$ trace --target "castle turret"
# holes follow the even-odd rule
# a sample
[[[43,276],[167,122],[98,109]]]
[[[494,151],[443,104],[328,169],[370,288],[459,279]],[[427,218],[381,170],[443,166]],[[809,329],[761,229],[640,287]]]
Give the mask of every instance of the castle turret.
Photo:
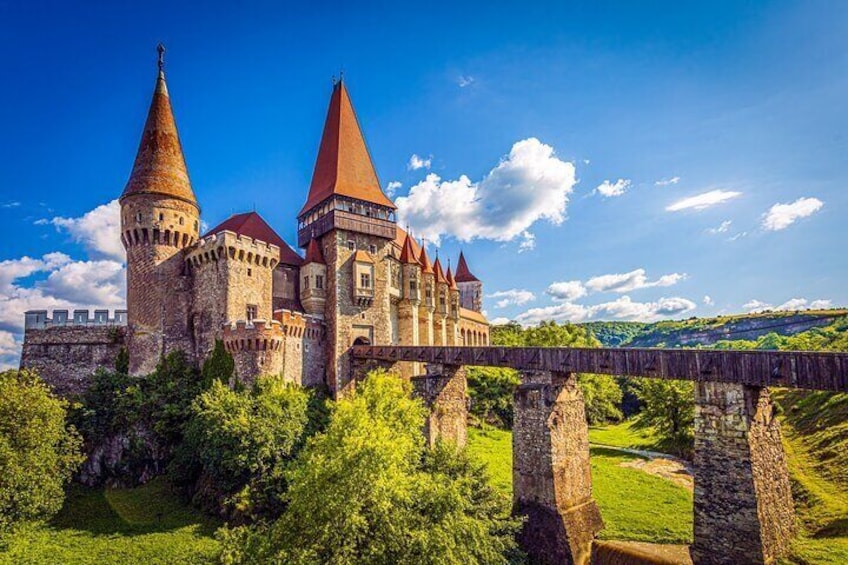
[[[449,266],[446,275],[448,286],[448,314],[446,323],[448,340],[448,345],[461,345],[459,337],[460,298],[460,292],[457,284]]]
[[[460,292],[460,307],[477,312],[482,312],[482,294],[483,296],[482,282],[470,272],[463,253],[461,251],[454,278]]]
[[[324,317],[326,301],[327,273],[327,266],[317,239],[311,239],[307,247],[305,259],[300,271],[301,275],[301,302],[306,313],[320,318]]]
[[[199,235],[199,207],[190,182],[172,110],[163,67],[164,48],[159,45],[159,69],[152,100],[131,174],[121,197],[121,238],[127,252],[128,346],[131,374],[145,374],[153,370],[160,357],[175,349],[181,349],[191,356],[192,346],[188,324],[191,296],[189,278],[185,276],[182,250],[193,244]]]
[[[433,265],[435,288],[435,298],[434,333],[434,345],[449,345],[447,337],[447,319],[449,308],[448,282],[438,255]]]
[[[327,326],[327,382],[334,395],[348,387],[350,373],[348,350],[355,343],[388,344],[392,342],[390,272],[388,256],[392,250],[392,242],[396,235],[395,206],[382,191],[345,84],[341,80],[334,85],[308,197],[298,217],[298,245],[303,248],[316,239],[326,263],[327,276],[335,282],[326,289],[324,315]]]

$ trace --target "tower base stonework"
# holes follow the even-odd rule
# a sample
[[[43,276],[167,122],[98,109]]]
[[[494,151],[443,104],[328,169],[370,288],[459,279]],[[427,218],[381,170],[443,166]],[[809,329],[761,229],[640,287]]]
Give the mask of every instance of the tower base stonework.
[[[514,512],[528,517],[519,538],[519,543],[536,563],[552,564],[589,564],[592,541],[603,526],[600,512],[592,496],[592,490],[588,433],[583,397],[574,374],[538,371],[523,373],[523,383],[515,392],[515,416],[513,428],[513,462]]]
[[[412,382],[415,395],[422,399],[429,410],[424,430],[428,445],[433,446],[439,440],[450,442],[461,448],[467,444],[467,384],[465,370],[462,366],[438,364],[429,364],[427,368],[427,374],[423,376],[413,377]]]
[[[690,550],[695,565],[748,563],[753,564],[770,564],[786,553],[795,530],[795,516],[785,455],[781,441],[781,432],[767,388],[727,383],[695,383],[695,443],[694,542]]]

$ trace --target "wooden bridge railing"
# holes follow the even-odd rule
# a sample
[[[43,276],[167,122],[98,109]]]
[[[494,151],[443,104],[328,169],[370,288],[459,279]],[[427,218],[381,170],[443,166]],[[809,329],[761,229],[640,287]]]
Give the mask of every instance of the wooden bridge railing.
[[[392,363],[401,362],[416,362],[452,365],[508,367],[520,370],[533,370],[674,379],[702,382],[734,383],[752,386],[779,387],[848,392],[848,353],[817,352],[668,349],[588,348],[404,346],[358,346],[351,349],[353,359],[370,359]]]

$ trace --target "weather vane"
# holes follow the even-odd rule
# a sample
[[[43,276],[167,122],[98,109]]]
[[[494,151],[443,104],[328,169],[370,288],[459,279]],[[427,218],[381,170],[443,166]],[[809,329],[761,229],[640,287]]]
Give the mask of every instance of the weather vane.
[[[164,45],[160,42],[157,46],[158,58],[158,67],[160,72],[164,70],[164,57],[165,49]]]

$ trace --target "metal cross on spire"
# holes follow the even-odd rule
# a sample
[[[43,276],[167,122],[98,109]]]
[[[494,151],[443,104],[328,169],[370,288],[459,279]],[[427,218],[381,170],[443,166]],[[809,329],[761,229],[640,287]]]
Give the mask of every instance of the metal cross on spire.
[[[157,46],[158,58],[158,67],[160,72],[164,72],[164,57],[165,49],[164,45],[160,42]]]

